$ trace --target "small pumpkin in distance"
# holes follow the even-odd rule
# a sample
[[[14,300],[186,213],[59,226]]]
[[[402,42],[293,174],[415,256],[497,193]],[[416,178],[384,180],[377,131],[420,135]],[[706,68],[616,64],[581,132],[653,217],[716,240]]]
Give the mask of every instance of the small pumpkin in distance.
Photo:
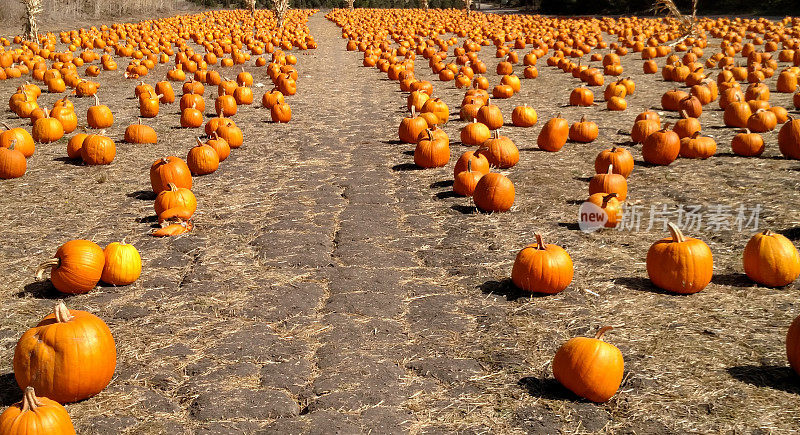
[[[511,139],[505,136],[500,136],[499,129],[493,131],[493,136],[482,144],[478,152],[486,157],[490,165],[498,168],[505,169],[515,166],[519,160],[519,150]]]
[[[700,132],[696,132],[690,137],[685,137],[681,139],[679,156],[686,158],[706,159],[712,156],[716,153],[717,147],[716,143],[713,138],[706,136],[700,136]]]
[[[291,120],[292,114],[291,108],[288,103],[282,102],[284,103],[277,103],[272,106],[270,110],[271,118],[273,122],[278,123],[287,123]]]
[[[698,292],[705,288],[711,280],[713,273],[713,258],[710,248],[701,240],[684,236],[680,229],[670,222],[668,226],[671,236],[657,241],[649,248],[646,259],[647,272],[652,283],[662,289],[682,294],[689,294]]]
[[[467,151],[463,153],[457,161],[454,167],[454,177],[458,175],[459,173],[468,169],[468,166],[474,172],[479,172],[483,174],[486,174],[490,172],[490,165],[488,160],[485,155],[481,154],[476,150],[474,151]]]
[[[538,119],[536,111],[531,107],[526,104],[523,106],[518,106],[513,109],[512,114],[512,122],[514,126],[521,127],[531,127],[537,123]]]
[[[100,318],[86,311],[67,309],[63,302],[59,302],[52,313],[47,316],[36,326],[26,331],[18,341],[14,352],[13,365],[15,378],[21,389],[31,386],[42,395],[63,404],[75,402],[94,396],[105,388],[112,379],[116,365],[116,350],[114,340],[108,327]]]
[[[680,138],[676,132],[669,130],[670,123],[665,123],[661,130],[656,131],[648,135],[643,144],[642,149],[642,156],[646,162],[657,165],[668,165],[674,161],[678,156],[680,152]]]
[[[16,140],[12,140],[10,146],[0,148],[0,179],[12,179],[21,177],[26,173],[27,167],[27,162],[24,154],[16,149]]]
[[[753,236],[748,242],[744,250],[743,257],[744,271],[750,279],[760,284],[770,287],[783,287],[795,281],[800,274],[800,256],[792,241],[780,234],[767,230]]]
[[[525,247],[517,255],[511,273],[512,282],[520,289],[531,292],[550,294],[556,294],[566,289],[572,281],[574,272],[573,264],[570,256],[564,249],[557,245],[544,243],[541,234],[535,233],[536,242]]]
[[[9,148],[14,141],[16,151],[20,152],[27,158],[31,157],[35,151],[35,141],[29,132],[22,127],[12,128],[6,123],[0,123],[5,129],[0,135],[0,148]]]
[[[37,397],[34,388],[29,386],[25,390],[22,400],[6,409],[0,416],[0,435],[30,435],[38,433],[52,435],[76,435],[75,429],[68,413],[64,407],[57,402],[45,397]]]
[[[482,144],[492,136],[489,127],[473,118],[473,122],[469,123],[462,128],[460,132],[460,138],[463,145],[474,146]]]
[[[566,143],[569,133],[569,126],[566,119],[561,118],[560,112],[557,116],[547,121],[540,132],[537,138],[537,144],[539,148],[546,151],[555,152],[559,151]]]
[[[232,149],[225,139],[220,137],[218,133],[215,131],[210,139],[205,143],[212,147],[217,153],[220,162],[222,162],[228,158]]]
[[[624,201],[627,196],[627,179],[622,175],[615,173],[613,169],[613,164],[609,164],[606,173],[599,173],[593,176],[589,183],[589,194],[592,195],[598,193],[615,193],[620,201]]]
[[[116,149],[114,141],[105,136],[105,129],[99,133],[88,135],[84,140],[80,149],[81,157],[85,164],[90,165],[106,165],[111,163],[114,159],[116,155]]]
[[[568,133],[568,138],[576,142],[583,143],[589,143],[593,141],[598,137],[599,131],[597,124],[592,121],[587,121],[584,114],[579,121],[570,126]]]
[[[487,103],[478,110],[477,121],[487,126],[491,130],[495,130],[503,126],[504,122],[501,110],[498,106],[491,103],[491,99]]]
[[[747,157],[752,156],[758,156],[762,154],[765,148],[764,141],[760,134],[751,132],[747,128],[735,135],[731,142],[731,149],[734,154]]]
[[[414,163],[423,168],[430,168],[443,167],[449,162],[450,156],[449,140],[444,139],[440,136],[434,136],[431,129],[426,129],[424,133],[427,137],[420,139],[414,151]]]
[[[101,280],[106,283],[118,286],[122,286],[131,284],[137,280],[141,273],[141,258],[137,249],[133,245],[123,242],[115,242],[108,244],[104,250],[105,262],[101,276]]]
[[[88,109],[87,114],[87,123],[90,128],[95,129],[103,129],[111,127],[113,125],[114,119],[113,114],[109,107],[105,105],[101,105],[98,96],[94,94],[95,104]]]
[[[129,125],[126,129],[124,135],[124,140],[126,143],[139,144],[153,144],[157,143],[157,134],[153,128],[141,123],[141,118],[137,118],[137,123]]]
[[[627,149],[618,147],[612,147],[612,148],[601,151],[595,159],[595,170],[598,174],[607,172],[608,167],[611,166],[614,173],[619,174],[626,178],[631,174],[634,166],[634,160],[632,155]]]
[[[428,125],[424,118],[417,116],[416,110],[413,106],[410,112],[410,116],[403,118],[398,129],[398,136],[400,141],[411,144],[416,142],[417,137],[426,129],[428,128]]]
[[[510,179],[499,173],[490,173],[481,177],[473,193],[473,200],[478,209],[487,212],[507,212],[513,205],[515,197],[515,189],[513,184]]]
[[[599,207],[606,213],[607,219],[604,226],[608,228],[615,228],[621,218],[622,210],[622,206],[621,201],[617,199],[617,193],[596,193],[591,195],[590,195],[587,201]]]
[[[65,133],[63,126],[56,118],[52,118],[45,112],[43,117],[34,122],[32,130],[32,136],[35,142],[40,143],[51,143],[61,139]]]
[[[203,143],[198,139],[196,145],[189,150],[187,157],[186,162],[189,169],[193,175],[207,175],[216,171],[219,166],[219,157],[215,149],[210,146]]]
[[[453,192],[458,195],[465,196],[472,196],[479,180],[486,173],[472,170],[472,160],[467,160],[467,169],[456,174],[454,178],[453,188]]]
[[[800,119],[794,119],[790,116],[787,122],[783,124],[778,133],[778,143],[781,154],[786,157],[792,159],[800,159]]]
[[[603,334],[614,328],[607,326],[600,329],[593,338],[583,337],[572,338],[560,347],[553,358],[552,369],[554,376],[559,383],[577,395],[597,403],[602,403],[607,401],[616,394],[623,379],[624,367],[624,359],[622,353],[617,347],[602,340]]]
[[[162,191],[170,189],[169,184],[171,183],[180,188],[191,189],[193,183],[190,170],[184,161],[178,157],[174,156],[169,156],[157,160],[151,165],[150,172],[150,179],[153,192],[157,195]]]

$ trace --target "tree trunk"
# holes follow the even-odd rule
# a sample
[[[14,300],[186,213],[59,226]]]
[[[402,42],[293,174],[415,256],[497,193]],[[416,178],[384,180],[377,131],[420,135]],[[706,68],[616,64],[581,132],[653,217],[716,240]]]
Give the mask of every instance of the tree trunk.
[[[472,0],[464,0],[465,11],[468,16],[471,10],[471,8]]]
[[[428,0],[420,0],[420,2],[422,9],[426,10],[430,9],[429,8]]]

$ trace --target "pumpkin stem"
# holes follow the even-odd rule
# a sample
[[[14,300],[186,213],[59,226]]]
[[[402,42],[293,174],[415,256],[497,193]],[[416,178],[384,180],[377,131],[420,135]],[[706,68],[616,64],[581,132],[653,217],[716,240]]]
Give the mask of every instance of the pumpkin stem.
[[[609,164],[608,171],[607,170],[607,175],[612,175],[613,173],[613,164]]]
[[[683,234],[679,228],[674,224],[670,222],[669,224],[668,222],[668,227],[671,235],[674,242],[681,243],[685,241],[686,240]]]
[[[605,327],[601,327],[595,335],[594,338],[600,340],[602,340],[602,336],[608,331],[609,331],[615,328],[612,326],[603,326]]]
[[[611,200],[609,199],[615,198],[617,197],[617,193],[609,193],[603,197],[602,208],[606,208],[608,203]]]
[[[95,106],[99,106],[100,105],[99,98],[97,94],[94,94],[93,96],[95,100]]]
[[[40,402],[39,402],[37,396],[36,398],[34,387],[28,386],[25,390],[22,402],[22,408],[21,413],[25,414],[24,413],[28,411],[34,411],[37,407],[44,405]]]
[[[0,126],[1,125],[7,130],[11,130],[11,128],[8,124],[4,122],[0,122]]]
[[[667,131],[672,124],[669,122],[665,122],[664,126],[663,126],[661,131]]]
[[[199,146],[203,145],[203,143],[200,138],[201,137],[197,137],[196,139],[197,143],[197,146]]]
[[[59,301],[54,308],[54,312],[57,323],[64,323],[68,322],[75,317],[71,314],[66,306],[63,301]]]
[[[167,186],[169,191],[174,192],[178,190],[178,188],[174,183],[170,182]]]
[[[467,172],[472,172],[471,165],[471,163],[472,159],[468,159],[467,168]]]
[[[46,270],[59,267],[61,260],[58,258],[52,258],[40,264],[37,268],[35,277],[37,281],[42,281]]]
[[[536,237],[537,249],[540,250],[544,250],[546,249],[542,237],[539,233],[534,233],[535,239]]]
[[[775,233],[768,229],[765,229],[762,234],[765,236],[771,236],[775,234]]]
[[[411,110],[411,117],[414,118],[416,117],[416,109],[414,105],[412,105]]]

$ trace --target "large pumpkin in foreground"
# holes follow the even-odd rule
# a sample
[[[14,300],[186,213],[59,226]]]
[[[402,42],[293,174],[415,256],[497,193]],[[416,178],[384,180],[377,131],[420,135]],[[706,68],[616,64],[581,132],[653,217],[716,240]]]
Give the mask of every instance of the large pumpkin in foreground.
[[[69,415],[64,407],[53,400],[43,397],[36,397],[34,387],[27,387],[22,400],[11,406],[0,415],[0,435],[34,435],[38,434],[57,435],[72,435],[76,433]]]
[[[87,293],[95,287],[101,278],[105,262],[105,256],[102,249],[95,243],[88,240],[71,240],[60,246],[54,257],[39,265],[36,274],[37,280],[42,280],[46,270],[50,269],[50,278],[52,283],[57,290],[64,293],[75,294]]]
[[[42,395],[61,403],[76,402],[94,396],[105,388],[113,377],[116,365],[116,355],[115,342],[107,325],[99,318],[85,311],[67,309],[63,302],[59,302],[52,313],[44,318],[37,326],[25,332],[16,345],[13,361],[14,372],[18,385],[23,389],[32,386]]]
[[[662,289],[683,294],[689,294],[698,292],[705,288],[711,280],[713,273],[713,260],[710,248],[701,240],[684,236],[678,227],[669,222],[668,226],[671,236],[655,242],[650,248],[647,254],[646,263],[648,275],[653,284]]]
[[[624,366],[623,355],[617,347],[602,340],[602,335],[613,327],[607,326],[600,329],[593,338],[583,337],[572,338],[560,347],[551,363],[554,376],[562,385],[577,395],[592,401],[600,403],[608,401],[617,391],[623,378]]]

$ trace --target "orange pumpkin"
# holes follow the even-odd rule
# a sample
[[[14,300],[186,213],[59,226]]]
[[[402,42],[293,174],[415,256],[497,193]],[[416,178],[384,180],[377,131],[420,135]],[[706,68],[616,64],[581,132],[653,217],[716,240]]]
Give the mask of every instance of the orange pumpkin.
[[[169,156],[155,161],[151,166],[150,171],[150,178],[152,189],[156,195],[163,191],[170,189],[169,184],[171,183],[180,188],[192,189],[192,179],[190,170],[183,160],[174,156]]]
[[[513,183],[508,178],[501,174],[497,173],[490,173],[483,176],[478,183],[473,194],[473,200],[476,206],[481,210],[488,212],[504,212],[509,210],[513,205],[515,197],[515,191]]]
[[[511,277],[514,285],[523,290],[531,292],[550,294],[555,294],[564,290],[572,282],[574,271],[573,264],[570,256],[564,249],[557,245],[544,243],[540,234],[535,233],[536,243],[528,245],[517,254],[512,270]]]
[[[64,407],[57,402],[45,397],[36,397],[34,387],[26,387],[22,400],[6,409],[0,416],[0,434],[7,435],[41,434],[56,435],[76,435],[75,430],[69,415]]]
[[[616,393],[623,379],[624,367],[623,355],[617,347],[603,341],[601,337],[613,327],[607,326],[600,329],[593,338],[581,337],[572,338],[560,347],[553,358],[552,367],[554,377],[565,387],[577,395],[597,403],[606,402]]]
[[[750,279],[760,284],[771,287],[781,287],[790,284],[800,276],[800,255],[791,241],[783,235],[774,233],[768,229],[753,236],[748,242],[744,250],[743,257],[744,271]]]
[[[75,294],[86,293],[94,288],[100,279],[105,261],[102,249],[96,243],[86,240],[71,240],[60,246],[54,257],[40,264],[36,273],[37,280],[43,280],[44,272],[49,269],[51,282],[57,290],[64,293]]]
[[[544,125],[537,138],[537,143],[538,147],[546,151],[555,152],[560,150],[566,143],[569,133],[569,126],[566,120],[562,118],[560,112],[556,117],[551,119]]]
[[[40,394],[60,403],[76,402],[94,396],[105,388],[112,379],[116,365],[116,350],[114,340],[108,327],[101,319],[85,311],[67,309],[63,302],[59,302],[52,313],[44,318],[37,326],[26,331],[19,340],[15,349],[13,363],[15,377],[20,388],[34,387]]]
[[[646,261],[648,275],[653,284],[660,288],[677,293],[688,294],[699,292],[709,284],[713,274],[713,258],[710,248],[701,240],[684,236],[678,227],[669,222],[668,226],[671,236],[655,242],[648,251]]]

